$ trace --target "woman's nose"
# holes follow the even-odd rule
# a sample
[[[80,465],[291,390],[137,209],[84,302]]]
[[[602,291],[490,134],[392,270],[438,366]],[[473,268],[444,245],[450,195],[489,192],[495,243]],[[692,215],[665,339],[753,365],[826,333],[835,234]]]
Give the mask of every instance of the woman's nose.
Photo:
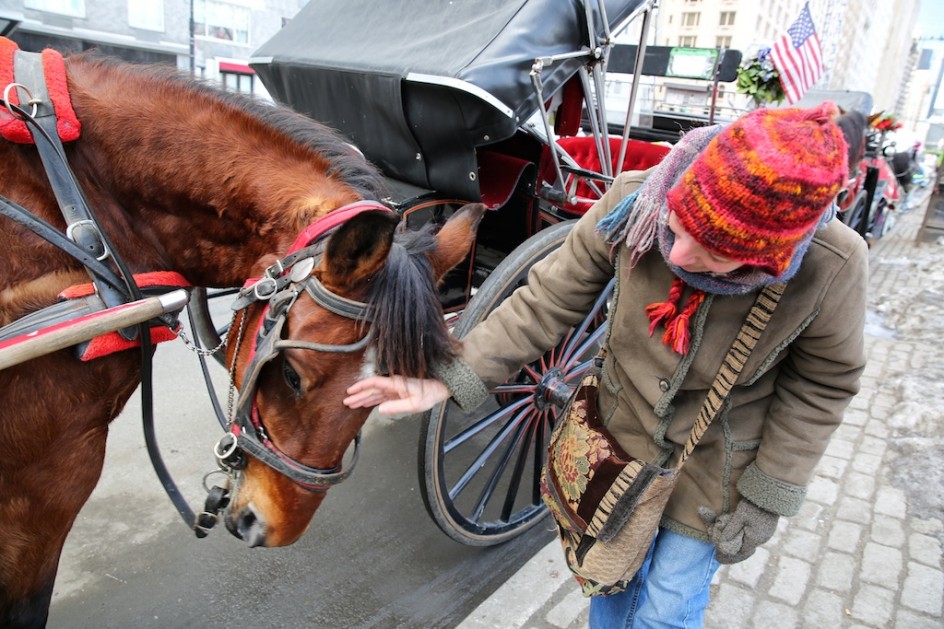
[[[673,265],[681,267],[689,266],[696,262],[697,260],[691,247],[684,242],[680,242],[680,239],[676,239],[670,251],[669,260]]]

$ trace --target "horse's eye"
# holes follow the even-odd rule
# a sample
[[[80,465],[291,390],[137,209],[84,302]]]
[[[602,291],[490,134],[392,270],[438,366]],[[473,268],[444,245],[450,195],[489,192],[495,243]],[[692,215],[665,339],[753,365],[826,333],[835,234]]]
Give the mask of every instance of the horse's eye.
[[[301,378],[295,370],[289,363],[287,360],[283,360],[283,367],[282,369],[283,377],[286,383],[290,388],[296,397],[301,397],[302,395]]]

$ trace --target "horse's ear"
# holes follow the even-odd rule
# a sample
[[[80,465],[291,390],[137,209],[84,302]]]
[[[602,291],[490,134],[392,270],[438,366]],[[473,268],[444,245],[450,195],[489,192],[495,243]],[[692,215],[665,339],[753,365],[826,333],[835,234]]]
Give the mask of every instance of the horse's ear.
[[[320,279],[325,285],[336,288],[357,286],[373,276],[384,266],[392,244],[394,232],[399,221],[399,216],[393,212],[378,210],[363,212],[344,222],[329,239],[319,269]]]
[[[450,217],[437,235],[438,246],[428,254],[436,280],[440,280],[448,271],[457,265],[466,257],[474,240],[478,225],[486,210],[486,205],[479,203],[465,205]]]

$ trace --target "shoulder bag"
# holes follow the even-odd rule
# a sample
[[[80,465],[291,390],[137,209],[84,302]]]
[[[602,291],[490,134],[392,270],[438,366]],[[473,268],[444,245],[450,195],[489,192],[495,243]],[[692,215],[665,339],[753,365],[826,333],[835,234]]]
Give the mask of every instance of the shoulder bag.
[[[567,564],[587,596],[612,594],[624,590],[643,563],[657,530],[665,507],[677,480],[680,470],[719,411],[768,321],[785,287],[782,283],[769,286],[760,292],[710,388],[677,464],[673,467],[664,468],[639,460],[623,450],[601,422],[597,406],[597,393],[605,352],[600,353],[561,413],[561,420],[551,435],[546,462],[542,471],[540,485],[542,497],[556,523]]]

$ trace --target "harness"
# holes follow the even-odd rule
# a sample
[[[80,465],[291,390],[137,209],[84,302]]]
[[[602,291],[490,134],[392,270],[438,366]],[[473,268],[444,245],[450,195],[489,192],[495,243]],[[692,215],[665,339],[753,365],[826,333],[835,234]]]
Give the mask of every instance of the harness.
[[[141,284],[158,292],[190,284],[181,276],[167,272],[132,275],[102,230],[69,166],[60,139],[71,140],[78,138],[79,124],[68,100],[63,61],[58,52],[48,50],[40,54],[23,52],[11,41],[0,37],[0,84],[4,85],[1,104],[14,119],[0,118],[0,135],[20,143],[34,141],[67,227],[64,233],[13,201],[0,195],[0,214],[23,225],[82,264],[90,274],[91,284],[64,290],[62,301],[0,329],[0,340],[12,338],[65,321],[143,299]],[[302,292],[328,311],[358,321],[369,322],[368,304],[344,298],[328,290],[311,273],[322,256],[326,237],[343,222],[364,211],[392,209],[374,201],[362,201],[340,208],[319,219],[298,235],[287,256],[270,266],[260,278],[247,281],[233,304],[234,320],[241,311],[243,324],[248,317],[245,309],[258,302],[267,302],[254,337],[250,360],[235,409],[229,408],[229,420],[223,416],[210,380],[204,357],[211,352],[198,353],[215,412],[226,433],[214,448],[222,470],[232,477],[245,467],[247,453],[309,491],[322,492],[348,478],[359,456],[360,433],[355,437],[353,458],[346,468],[317,469],[298,462],[279,449],[268,436],[254,400],[262,367],[287,348],[349,353],[364,349],[369,344],[370,332],[353,344],[337,345],[280,338],[290,310]],[[141,345],[142,415],[146,446],[153,466],[165,490],[184,522],[202,539],[216,523],[219,511],[229,503],[228,490],[220,487],[211,488],[203,512],[196,517],[180,493],[163,462],[154,432],[151,351],[153,342],[174,337],[179,332],[178,310],[160,315],[153,322],[172,331],[152,339],[144,323],[120,330],[103,344],[120,349]],[[230,371],[230,398],[234,391],[236,360],[243,333],[240,328]],[[103,352],[85,346],[83,359],[92,359]],[[20,106],[18,92],[26,93],[29,111]],[[4,69],[4,60],[10,61],[17,76]],[[46,88],[50,76],[54,76],[51,89]]]

